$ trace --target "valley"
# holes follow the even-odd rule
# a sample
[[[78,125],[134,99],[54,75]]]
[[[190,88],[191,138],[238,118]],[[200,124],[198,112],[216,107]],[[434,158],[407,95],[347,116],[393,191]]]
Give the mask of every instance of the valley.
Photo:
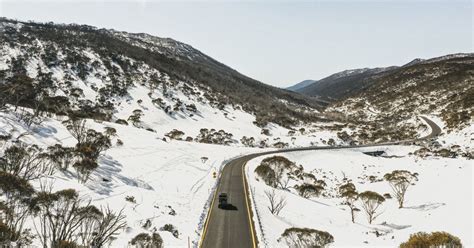
[[[24,22],[2,18],[0,24],[0,232],[0,245],[47,247],[308,247],[321,236],[322,247],[396,247],[418,232],[444,231],[459,238],[465,247],[473,246],[472,212],[474,77],[474,54],[456,54],[385,68],[347,70],[320,80],[308,81],[290,91],[265,84],[244,75],[188,45],[172,39],[99,28],[85,25]],[[401,182],[408,188],[405,205],[398,200],[389,174],[401,170],[414,180]],[[364,209],[363,192],[377,192],[377,210],[368,221]],[[232,209],[220,209],[214,202],[217,194],[228,193]],[[344,185],[352,189],[346,192],[340,188]]]

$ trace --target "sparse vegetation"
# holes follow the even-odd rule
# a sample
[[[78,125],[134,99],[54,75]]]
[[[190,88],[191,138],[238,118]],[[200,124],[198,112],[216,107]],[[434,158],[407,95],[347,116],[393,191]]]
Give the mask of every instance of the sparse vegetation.
[[[74,189],[67,189],[52,193],[47,191],[38,192],[29,204],[30,208],[35,217],[34,224],[38,239],[44,247],[54,247],[62,245],[64,241],[75,240],[81,240],[83,246],[103,247],[112,237],[118,235],[119,231],[125,227],[125,217],[121,212],[115,213],[107,207],[103,212],[81,199],[78,194]]]

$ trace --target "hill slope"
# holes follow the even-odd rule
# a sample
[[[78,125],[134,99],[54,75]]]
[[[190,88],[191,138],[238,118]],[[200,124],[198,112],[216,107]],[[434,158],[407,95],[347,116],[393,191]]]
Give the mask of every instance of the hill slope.
[[[450,128],[468,126],[473,114],[474,102],[474,54],[459,54],[446,56],[418,62],[410,65],[401,67],[386,73],[379,74],[371,80],[371,85],[364,90],[334,104],[328,109],[342,112],[346,111],[354,118],[364,121],[373,121],[394,122],[416,114],[435,114],[440,115]]]
[[[125,96],[130,88],[136,86],[131,82],[140,81],[147,86],[158,87],[166,80],[174,84],[181,83],[187,88],[199,89],[206,93],[200,96],[216,106],[223,106],[227,104],[240,107],[246,112],[255,115],[260,126],[273,122],[286,126],[294,125],[301,121],[305,121],[314,118],[314,110],[322,105],[313,100],[294,93],[264,84],[243,75],[223,64],[218,62],[188,45],[169,39],[155,37],[145,34],[132,34],[82,25],[63,25],[28,23],[2,19],[0,25],[2,45],[1,49],[2,61],[0,77],[8,82],[30,80],[21,76],[26,76],[30,78],[43,77],[45,83],[40,86],[48,90],[49,95],[56,95],[64,89],[71,90],[78,83],[85,84],[93,97],[89,99],[98,109],[109,106],[111,97]],[[62,81],[57,77],[50,80],[52,75],[59,70],[63,70]],[[22,101],[21,103],[31,107],[32,102]],[[58,83],[64,84],[58,88]],[[67,86],[64,82],[71,82]],[[94,77],[99,74],[101,78]]]
[[[386,73],[397,67],[389,67],[387,68],[377,68],[371,69],[367,68],[361,69],[347,70],[337,73],[331,75],[306,86],[295,89],[294,91],[313,97],[319,97],[323,99],[330,100],[341,99],[356,93],[361,92],[366,88],[372,84],[374,78],[381,73]]]

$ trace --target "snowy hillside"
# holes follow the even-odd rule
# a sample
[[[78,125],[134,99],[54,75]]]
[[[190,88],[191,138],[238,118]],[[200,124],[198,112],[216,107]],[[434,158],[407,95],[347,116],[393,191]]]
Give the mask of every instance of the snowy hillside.
[[[283,247],[288,245],[281,236],[286,228],[309,228],[328,232],[335,238],[330,247],[396,247],[403,242],[407,241],[410,235],[417,232],[445,231],[460,238],[464,247],[472,247],[473,243],[472,235],[473,231],[472,221],[473,215],[472,194],[473,160],[433,157],[422,158],[412,154],[419,148],[411,146],[396,147],[379,147],[325,151],[313,151],[276,154],[287,158],[296,165],[301,165],[305,173],[313,175],[302,180],[290,180],[286,189],[274,189],[263,182],[262,178],[253,172],[265,157],[252,160],[248,166],[247,171],[258,215],[254,217],[255,223],[262,223],[259,229],[259,238],[264,247]],[[348,182],[352,182],[358,192],[370,190],[386,197],[376,214],[380,214],[370,225],[359,198],[355,203],[358,210],[355,215],[355,223],[352,223],[350,209],[344,204],[345,198],[341,197],[339,187]],[[395,170],[407,170],[413,173],[418,173],[418,180],[407,190],[404,208],[399,208],[393,192],[383,175]],[[302,183],[313,183],[316,179],[324,182],[320,195],[301,196],[298,190]],[[276,199],[285,198],[286,204],[279,214],[272,214],[269,210],[270,203],[266,194],[271,192],[275,190]],[[362,153],[369,151],[384,151],[383,157],[374,157]]]
[[[147,241],[147,234],[153,242],[162,242],[165,247],[195,245],[200,236],[210,197],[221,168],[228,159],[243,154],[267,149],[314,145],[336,145],[345,143],[327,126],[340,125],[336,122],[310,122],[318,114],[318,110],[311,107],[299,96],[274,90],[269,86],[246,82],[246,87],[257,93],[259,87],[270,93],[257,99],[269,102],[253,105],[244,99],[240,102],[232,101],[231,95],[238,91],[223,92],[189,73],[181,64],[181,76],[158,63],[190,56],[191,62],[212,64],[227,68],[189,46],[172,40],[79,26],[61,26],[24,23],[2,20],[0,24],[1,31],[0,64],[0,184],[0,225],[5,242],[12,241],[19,245],[50,246],[68,245],[72,242],[86,246],[105,242],[112,247],[134,246]],[[62,222],[64,215],[55,211],[67,211],[71,214],[77,214],[78,222],[68,221],[63,234],[55,236],[39,224]],[[140,60],[133,56],[139,51],[134,45],[156,53],[157,62]],[[119,53],[111,49],[116,39],[127,42],[125,48],[135,51]],[[104,39],[103,34],[113,36],[108,46],[94,44],[96,35]],[[279,106],[272,112],[256,108],[266,105]],[[62,40],[72,33],[85,39]],[[20,180],[11,184],[2,184],[11,180]],[[238,73],[230,70],[220,74]],[[47,219],[55,214],[58,219]]]
[[[203,54],[190,46],[170,39],[165,39],[143,34],[131,34],[81,25],[61,25],[19,22],[1,19],[0,78],[5,78],[9,81],[30,79],[46,92],[41,92],[49,97],[69,96],[76,97],[75,102],[69,102],[71,109],[81,108],[85,114],[99,116],[105,119],[113,118],[115,107],[126,99],[129,90],[141,85],[150,88],[146,93],[156,106],[170,114],[186,108],[188,112],[193,111],[195,107],[185,105],[182,98],[173,95],[173,90],[179,90],[191,100],[210,104],[214,108],[223,108],[227,105],[231,105],[255,116],[257,125],[262,127],[271,122],[287,127],[309,122],[318,117],[316,110],[322,106],[312,99],[253,80]],[[63,106],[59,111],[69,112],[69,106]],[[31,106],[24,100],[21,104]],[[132,99],[135,101],[147,99]]]
[[[112,123],[98,123],[89,120],[86,127],[101,131],[106,127],[113,127],[118,132],[112,140],[113,146],[98,158],[99,166],[85,183],[78,182],[78,172],[72,168],[64,171],[59,170],[49,176],[31,181],[35,188],[40,188],[40,185],[52,185],[52,191],[56,191],[71,188],[75,189],[84,200],[96,206],[108,206],[115,211],[123,210],[126,220],[127,226],[112,244],[113,247],[125,247],[132,238],[143,232],[149,233],[158,232],[163,239],[166,246],[186,246],[189,238],[193,242],[197,240],[207,200],[216,181],[212,174],[219,171],[225,160],[254,150],[250,148],[232,148],[224,146],[177,141],[166,143],[160,135],[144,130]],[[12,136],[10,140],[0,142],[3,150],[19,141],[29,144],[36,144],[44,150],[53,145],[74,146],[76,140],[61,122],[48,118],[41,124],[27,127],[12,114],[0,113],[0,130]],[[171,232],[160,230],[165,224],[172,224],[177,232],[176,238]],[[25,227],[31,229],[32,234],[35,234],[32,218],[27,218]],[[40,245],[37,239],[33,244]],[[119,139],[123,144],[116,144]]]

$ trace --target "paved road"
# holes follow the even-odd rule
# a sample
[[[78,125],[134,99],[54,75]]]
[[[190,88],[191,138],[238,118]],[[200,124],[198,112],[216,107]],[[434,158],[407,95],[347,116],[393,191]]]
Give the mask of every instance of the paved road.
[[[243,171],[245,164],[250,160],[256,157],[269,154],[276,153],[297,151],[314,150],[339,149],[365,147],[389,145],[395,145],[433,138],[441,133],[441,129],[433,122],[425,117],[422,117],[433,131],[428,135],[419,139],[384,143],[368,145],[332,147],[315,147],[293,148],[252,154],[237,158],[227,163],[222,170],[218,187],[215,193],[213,202],[211,204],[210,211],[204,227],[200,247],[219,248],[236,248],[257,247],[257,243],[254,223],[251,220],[250,202],[247,184]],[[218,208],[218,204],[217,195],[222,192],[228,193],[230,206],[226,210]]]

